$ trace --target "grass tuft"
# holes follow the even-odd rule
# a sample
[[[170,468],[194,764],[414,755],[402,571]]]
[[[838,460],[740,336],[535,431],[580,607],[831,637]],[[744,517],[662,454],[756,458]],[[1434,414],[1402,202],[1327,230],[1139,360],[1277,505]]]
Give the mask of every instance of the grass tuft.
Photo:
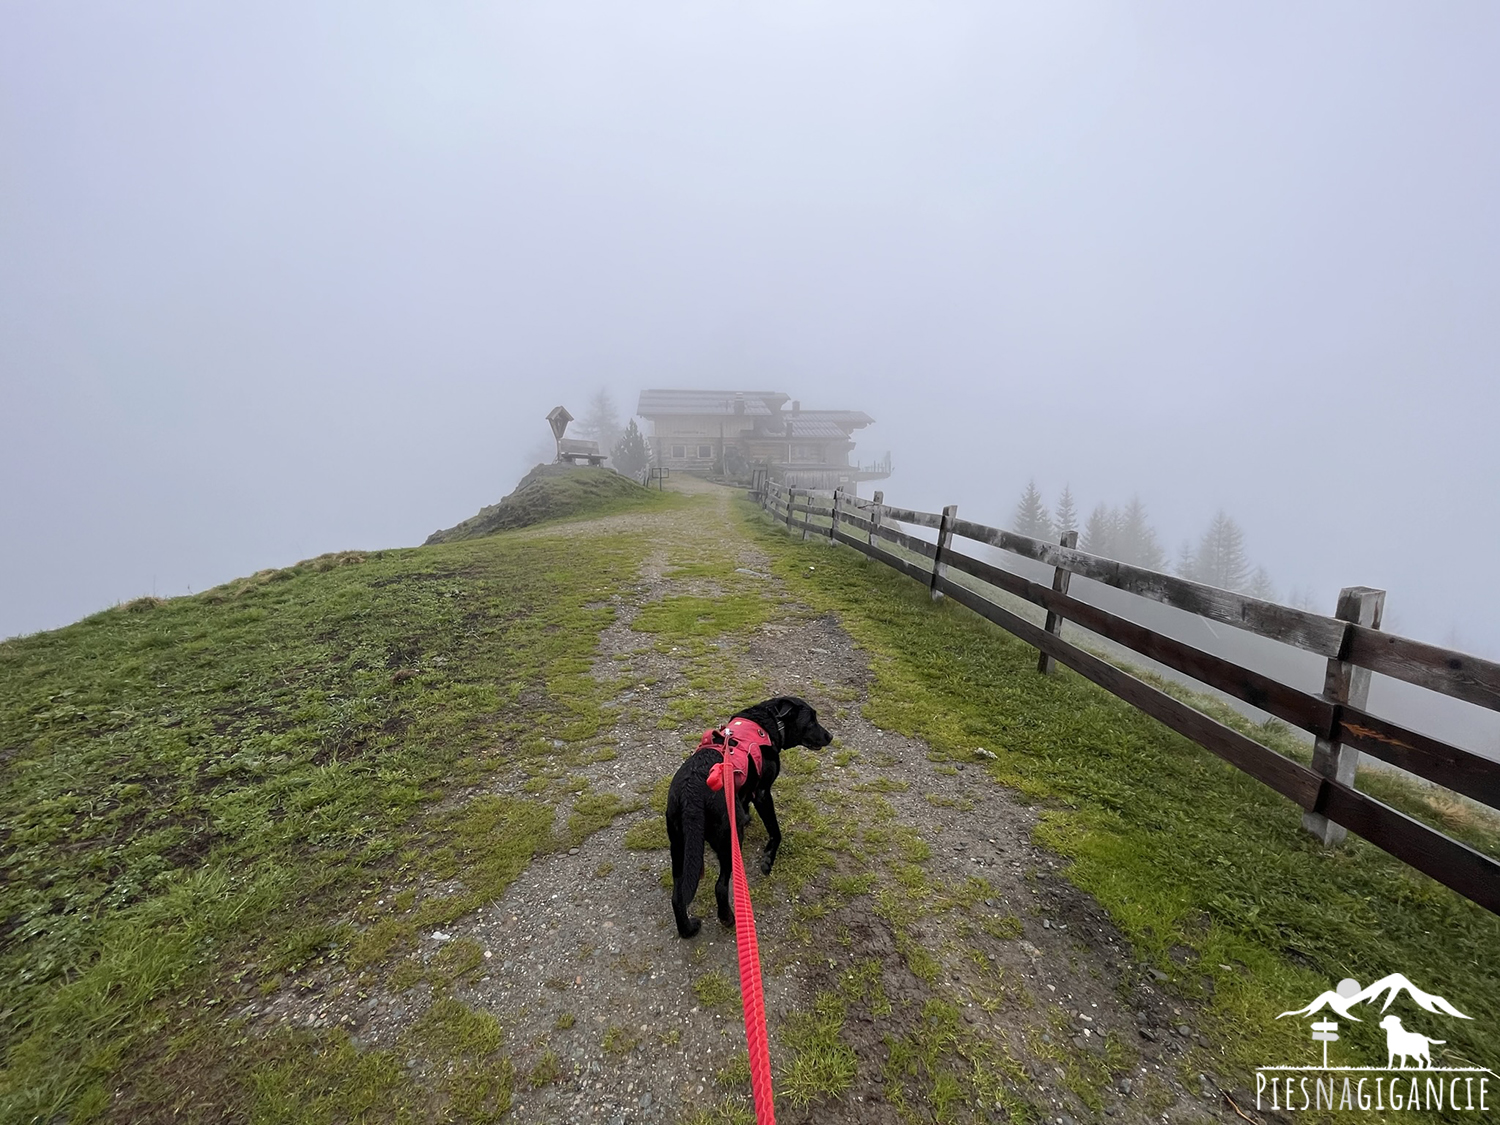
[[[853,1050],[840,1036],[847,1008],[844,999],[836,992],[821,992],[815,999],[811,1012],[793,1014],[787,1021],[781,1038],[790,1054],[779,1080],[779,1085],[788,1101],[794,1106],[805,1106],[824,1098],[836,1097],[850,1088],[857,1073],[857,1059]]]
[[[626,848],[636,850],[654,850],[667,848],[669,844],[664,818],[660,815],[654,813],[637,821],[625,833],[623,841]]]
[[[721,1007],[728,1008],[737,1007],[739,1002],[739,991],[720,970],[713,970],[701,976],[693,985],[694,994],[705,1007]]]

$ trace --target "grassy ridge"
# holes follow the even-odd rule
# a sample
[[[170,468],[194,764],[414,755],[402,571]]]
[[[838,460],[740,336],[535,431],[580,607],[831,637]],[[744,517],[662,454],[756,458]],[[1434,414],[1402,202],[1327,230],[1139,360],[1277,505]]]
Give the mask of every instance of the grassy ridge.
[[[552,464],[537,466],[520,482],[515,490],[496,504],[484,507],[474,516],[451,528],[434,532],[426,541],[427,545],[473,539],[563,518],[570,519],[659,506],[670,501],[627,477],[605,468]]]
[[[1449,1058],[1494,1067],[1500,1060],[1495,1028],[1500,1024],[1500,920],[1360,840],[1324,852],[1299,827],[1299,811],[1273,792],[1066,669],[1048,678],[1035,673],[1035,651],[951,602],[935,606],[917,585],[855,552],[792,540],[746,503],[744,513],[800,599],[839,614],[844,627],[872,653],[877,678],[865,713],[879,724],[925,740],[940,754],[971,761],[979,745],[999,755],[990,774],[1045,804],[1040,840],[1071,859],[1070,878],[1102,903],[1148,961],[1175,978],[1178,989],[1204,998],[1244,1082],[1255,1066],[1312,1057],[1303,1026],[1274,1018],[1349,975],[1365,983],[1394,970],[1453,1000],[1474,1022],[1445,1021]],[[1383,1034],[1369,1021],[1344,1027],[1345,1048],[1365,1059],[1385,1058]],[[1494,832],[1467,821],[1457,826],[1493,849]],[[1269,742],[1283,737],[1273,728],[1254,731]]]
[[[369,1103],[391,1118],[453,1112],[490,1120],[508,1105],[509,1080],[494,1021],[455,1004],[439,1005],[397,1052],[356,1052],[336,1029],[288,1030],[253,1038],[219,1014],[333,959],[362,971],[402,954],[419,928],[440,925],[499,895],[536,852],[563,845],[606,823],[622,806],[583,792],[564,833],[553,834],[554,795],[539,787],[534,800],[477,797],[437,815],[430,806],[498,767],[543,760],[564,766],[600,728],[604,686],[589,675],[596,636],[613,616],[602,600],[636,573],[646,545],[624,535],[579,540],[502,538],[413,550],[331,556],[182,599],[142,599],[62,629],[0,644],[0,843],[7,860],[0,896],[0,1120],[91,1120],[108,1110],[126,1118],[325,1120]],[[453,1076],[419,1090],[403,1062],[437,1052],[459,1063]]]

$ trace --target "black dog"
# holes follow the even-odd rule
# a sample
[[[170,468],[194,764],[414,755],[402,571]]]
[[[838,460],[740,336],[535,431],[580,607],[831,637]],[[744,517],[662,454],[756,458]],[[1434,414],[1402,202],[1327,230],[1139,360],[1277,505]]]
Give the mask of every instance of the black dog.
[[[736,921],[729,900],[731,865],[730,829],[722,787],[710,788],[710,775],[723,758],[721,744],[711,745],[707,741],[683,763],[674,776],[667,796],[666,821],[671,851],[673,883],[672,904],[680,936],[687,938],[697,933],[702,922],[687,912],[695,897],[703,871],[705,841],[713,846],[719,862],[719,873],[715,888],[719,920],[729,927]],[[735,783],[736,829],[743,840],[751,803],[759,813],[769,836],[761,861],[761,873],[770,874],[782,837],[770,790],[780,771],[780,751],[798,744],[817,750],[830,744],[833,736],[818,723],[816,711],[801,698],[785,696],[767,700],[738,712],[733,719],[746,719],[760,727],[768,737],[758,763],[749,760],[745,781]]]

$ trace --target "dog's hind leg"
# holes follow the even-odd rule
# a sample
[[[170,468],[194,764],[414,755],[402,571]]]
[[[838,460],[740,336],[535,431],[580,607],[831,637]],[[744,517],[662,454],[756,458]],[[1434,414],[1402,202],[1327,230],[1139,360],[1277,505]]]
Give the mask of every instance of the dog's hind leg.
[[[755,797],[754,804],[767,830],[768,839],[764,849],[760,866],[763,875],[769,875],[777,855],[782,838],[771,792],[768,789]]]
[[[683,856],[684,848],[682,834],[680,829],[672,816],[668,815],[665,819],[670,851],[671,865],[671,873],[674,885],[682,879]]]
[[[689,915],[688,911],[696,895],[703,868],[703,845],[701,816],[695,821],[687,814],[682,818],[689,823],[685,826],[678,825],[669,814],[667,820],[673,875],[672,904],[679,935],[684,938],[690,938],[698,932],[702,921]]]

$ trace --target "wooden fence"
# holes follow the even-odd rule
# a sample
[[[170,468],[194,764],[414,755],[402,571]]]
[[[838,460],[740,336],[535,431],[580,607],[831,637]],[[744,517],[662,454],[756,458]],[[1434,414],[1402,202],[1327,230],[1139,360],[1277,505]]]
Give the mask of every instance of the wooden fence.
[[[1334,617],[1284,606],[1079,551],[1071,538],[1057,545],[960,519],[955,505],[930,514],[844,493],[789,488],[758,471],[750,494],[789,528],[850,546],[976,612],[1040,650],[1039,671],[1049,671],[1053,662],[1062,663],[1281,793],[1304,809],[1303,825],[1329,845],[1355,833],[1491,911],[1500,914],[1500,862],[1354,788],[1355,751],[1362,751],[1492,808],[1500,808],[1500,764],[1370,713],[1365,709],[1370,673],[1376,672],[1489,709],[1500,710],[1500,664],[1379,631],[1384,592],[1360,587],[1343,590]],[[1069,596],[1068,581],[1073,574],[1328,658],[1324,692],[1317,696]],[[1315,740],[1312,766],[1289,759],[1061,637],[1065,620],[1311,733]],[[1055,568],[1052,584],[1044,585],[955,549],[955,539],[972,540]],[[1046,623],[1039,627],[985,595],[997,589],[1046,609]],[[905,533],[901,524],[936,530],[936,543]],[[963,585],[949,577],[951,571],[969,576]]]

